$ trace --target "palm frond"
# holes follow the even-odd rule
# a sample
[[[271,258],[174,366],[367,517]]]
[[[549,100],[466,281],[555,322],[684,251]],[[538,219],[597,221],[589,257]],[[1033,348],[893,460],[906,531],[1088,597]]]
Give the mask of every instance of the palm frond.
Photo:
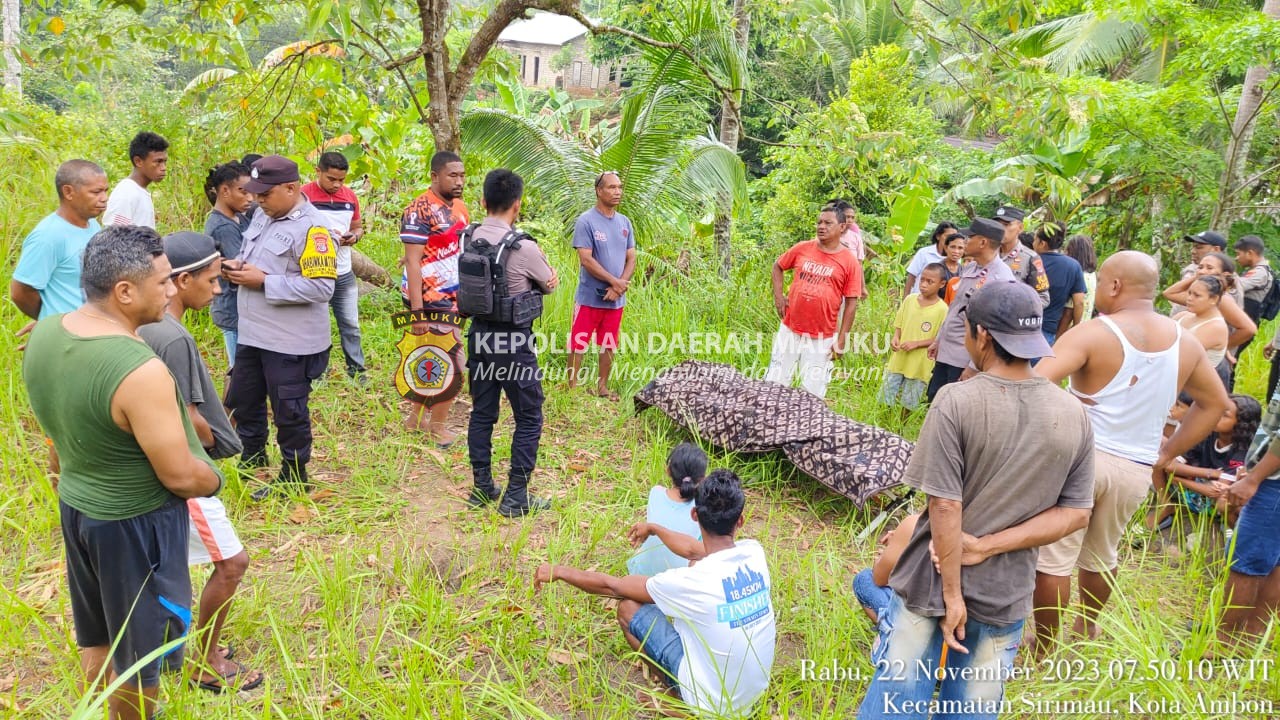
[[[556,218],[565,227],[571,226],[576,215],[593,203],[592,181],[599,167],[587,151],[539,126],[534,120],[493,109],[474,109],[461,119],[462,143],[469,156],[481,158],[486,167],[506,167],[521,175],[530,194],[543,212]]]
[[[235,69],[219,67],[204,71],[187,83],[181,93],[183,97],[199,92],[203,92],[212,88],[224,81],[239,74]]]
[[[1146,29],[1141,23],[1089,12],[1048,21],[1011,35],[1010,40],[1021,53],[1031,56],[1043,58],[1051,69],[1062,74],[1071,74],[1081,70],[1114,68],[1125,62],[1144,57],[1153,50],[1147,45],[1149,38]]]

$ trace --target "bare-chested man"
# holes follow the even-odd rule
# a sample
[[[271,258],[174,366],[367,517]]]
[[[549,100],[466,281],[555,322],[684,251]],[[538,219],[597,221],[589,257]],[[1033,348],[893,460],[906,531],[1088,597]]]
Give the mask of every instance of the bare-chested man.
[[[1081,614],[1074,628],[1089,637],[1098,636],[1097,617],[1112,593],[1108,578],[1116,572],[1118,546],[1126,525],[1142,504],[1153,484],[1163,487],[1166,465],[1208,435],[1231,401],[1197,339],[1154,309],[1159,275],[1157,262],[1142,253],[1124,250],[1107,259],[1098,270],[1096,306],[1101,316],[1074,328],[1054,346],[1055,356],[1040,361],[1037,372],[1055,382],[1070,378],[1069,390],[1085,405],[1096,439],[1094,506],[1088,527],[1040,549],[1035,596],[1036,653],[1043,654],[1057,637],[1061,611],[1070,599],[1072,570],[1079,566]],[[1162,444],[1162,428],[1181,387],[1194,401],[1174,435]]]

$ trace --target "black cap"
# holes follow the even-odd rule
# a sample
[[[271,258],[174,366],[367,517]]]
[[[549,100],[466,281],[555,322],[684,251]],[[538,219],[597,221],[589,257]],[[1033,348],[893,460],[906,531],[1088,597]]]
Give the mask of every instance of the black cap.
[[[269,155],[261,158],[253,163],[250,173],[250,179],[244,187],[247,192],[258,194],[266,193],[273,187],[279,185],[300,180],[299,170],[296,163],[280,155]]]
[[[1000,243],[1004,235],[1004,227],[999,223],[989,219],[979,217],[973,219],[969,227],[965,229],[961,229],[961,233],[967,237],[980,236],[986,237],[996,243]]]
[[[1265,251],[1265,246],[1261,238],[1255,235],[1245,235],[1238,239],[1233,247],[1237,250],[1249,250],[1261,253]]]
[[[968,317],[972,323],[982,326],[1003,348],[1016,357],[1029,360],[1041,357],[1054,357],[1053,351],[1042,333],[1043,307],[1038,294],[1029,286],[1022,282],[1014,281],[988,282],[970,297],[966,310]]]
[[[170,234],[163,238],[164,251],[172,266],[172,275],[176,276],[183,272],[196,272],[206,267],[220,257],[220,252],[214,239],[209,235],[192,231],[183,231]]]
[[[994,219],[1001,222],[1020,221],[1024,219],[1025,215],[1024,211],[1016,207],[1010,206],[1002,206],[995,211]]]
[[[1196,234],[1184,236],[1184,240],[1190,242],[1197,244],[1204,244],[1212,246],[1219,250],[1224,250],[1227,246],[1226,238],[1221,234],[1211,230],[1207,230]]]

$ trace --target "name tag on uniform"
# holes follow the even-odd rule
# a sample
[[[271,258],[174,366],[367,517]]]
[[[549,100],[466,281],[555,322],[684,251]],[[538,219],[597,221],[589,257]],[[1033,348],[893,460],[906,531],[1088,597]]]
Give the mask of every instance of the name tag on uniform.
[[[336,262],[336,250],[329,231],[323,227],[315,226],[308,231],[305,246],[299,261],[302,275],[307,278],[314,279],[337,279]]]

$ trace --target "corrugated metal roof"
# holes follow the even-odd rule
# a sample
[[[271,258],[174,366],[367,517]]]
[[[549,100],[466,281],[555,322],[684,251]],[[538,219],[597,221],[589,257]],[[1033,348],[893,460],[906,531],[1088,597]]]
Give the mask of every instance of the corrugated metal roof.
[[[588,31],[586,27],[573,18],[539,11],[530,20],[519,20],[508,26],[499,36],[499,41],[518,42],[557,46],[562,46],[579,37],[585,35]]]

